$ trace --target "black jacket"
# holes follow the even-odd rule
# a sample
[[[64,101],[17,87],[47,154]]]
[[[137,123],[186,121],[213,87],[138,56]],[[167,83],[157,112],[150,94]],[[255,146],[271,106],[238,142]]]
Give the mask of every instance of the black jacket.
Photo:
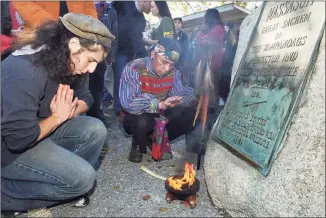
[[[10,12],[10,2],[8,1],[1,1],[1,34],[10,37],[11,33],[12,26],[12,22]],[[12,48],[9,48],[5,50],[3,52],[1,48],[1,61],[2,61],[8,57],[12,51]]]
[[[115,40],[112,41],[111,46],[111,50],[110,57],[111,61],[114,61],[116,58],[116,56],[118,48],[118,28],[117,17],[117,13],[115,9],[110,3],[106,2],[105,2],[103,6],[103,13],[100,18],[101,22],[105,24],[106,26],[115,37]]]
[[[6,60],[1,63],[1,167],[7,166],[13,161],[22,153],[27,149],[37,145],[36,141],[40,133],[39,120],[49,117],[52,114],[49,106],[54,95],[56,94],[59,84],[52,79],[48,71],[41,66],[34,65],[31,60],[35,59],[35,54],[30,55],[24,55],[16,56],[10,55]],[[88,89],[88,73],[77,77],[71,87],[74,91],[74,96],[78,97],[79,100],[83,100],[90,108],[94,102],[93,97]]]
[[[228,76],[230,77],[231,75],[233,63],[235,56],[237,48],[238,42],[238,40],[235,41],[235,43],[232,43],[232,39],[231,32],[233,30],[229,30],[229,31],[225,37],[225,50],[223,54],[222,74],[222,76]],[[234,32],[233,34],[235,34]]]
[[[136,7],[134,1],[116,1],[112,3],[115,8],[117,12],[118,22],[118,33],[119,37],[118,48],[118,53],[127,56],[128,60],[132,60],[136,58],[139,58],[147,56],[147,54],[143,40],[142,33],[144,30],[146,25],[146,21],[143,13],[139,12]]]
[[[1,34],[3,34],[7,36],[9,36],[11,31],[12,26],[12,22],[10,14],[10,8],[9,1],[1,1]]]
[[[177,35],[177,40],[179,44],[181,51],[180,57],[178,62],[177,65],[184,66],[186,58],[186,57],[188,50],[188,36],[181,30],[180,30]]]

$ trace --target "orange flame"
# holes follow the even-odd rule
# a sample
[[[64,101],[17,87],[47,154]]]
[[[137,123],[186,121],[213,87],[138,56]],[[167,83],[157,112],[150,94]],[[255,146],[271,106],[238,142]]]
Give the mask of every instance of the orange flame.
[[[195,174],[196,174],[194,169],[194,165],[187,162],[185,164],[185,170],[183,178],[177,179],[179,178],[172,177],[168,178],[168,182],[169,186],[176,190],[178,190],[182,191],[182,187],[186,185],[188,185],[188,187],[192,186],[195,182]]]

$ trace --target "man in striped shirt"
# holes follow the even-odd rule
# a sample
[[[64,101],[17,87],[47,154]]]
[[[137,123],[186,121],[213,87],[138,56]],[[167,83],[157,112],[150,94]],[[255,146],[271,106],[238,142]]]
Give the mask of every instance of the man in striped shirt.
[[[168,136],[168,140],[172,140],[184,134],[191,132],[194,128],[192,124],[195,114],[195,106],[196,100],[193,89],[182,85],[180,72],[175,69],[174,64],[179,60],[180,48],[176,40],[165,38],[159,41],[158,44],[153,46],[150,57],[137,59],[128,63],[122,72],[119,95],[121,104],[124,110],[125,115],[122,121],[124,127],[127,133],[132,135],[133,139],[132,146],[129,156],[129,161],[138,163],[142,161],[142,154],[147,152],[146,146],[152,148],[152,137],[153,131],[157,126],[157,118],[163,116],[166,121],[166,128]]]

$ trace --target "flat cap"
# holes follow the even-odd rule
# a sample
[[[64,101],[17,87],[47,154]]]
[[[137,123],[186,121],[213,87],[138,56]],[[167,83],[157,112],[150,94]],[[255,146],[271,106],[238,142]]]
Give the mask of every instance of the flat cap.
[[[68,13],[63,16],[64,17],[59,17],[64,26],[70,31],[76,35],[82,38],[90,40],[94,42],[102,45],[106,47],[111,47],[111,42],[115,39],[114,35],[112,35],[106,26],[100,21],[99,20],[87,15],[74,13]]]

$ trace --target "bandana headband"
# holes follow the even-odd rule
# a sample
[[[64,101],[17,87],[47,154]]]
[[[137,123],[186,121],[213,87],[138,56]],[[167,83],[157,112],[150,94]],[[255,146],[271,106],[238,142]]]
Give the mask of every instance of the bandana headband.
[[[177,62],[179,59],[180,54],[178,52],[174,51],[165,51],[165,49],[162,45],[158,44],[154,47],[154,51],[155,53],[160,55],[164,57],[169,60],[174,61],[172,62]]]

